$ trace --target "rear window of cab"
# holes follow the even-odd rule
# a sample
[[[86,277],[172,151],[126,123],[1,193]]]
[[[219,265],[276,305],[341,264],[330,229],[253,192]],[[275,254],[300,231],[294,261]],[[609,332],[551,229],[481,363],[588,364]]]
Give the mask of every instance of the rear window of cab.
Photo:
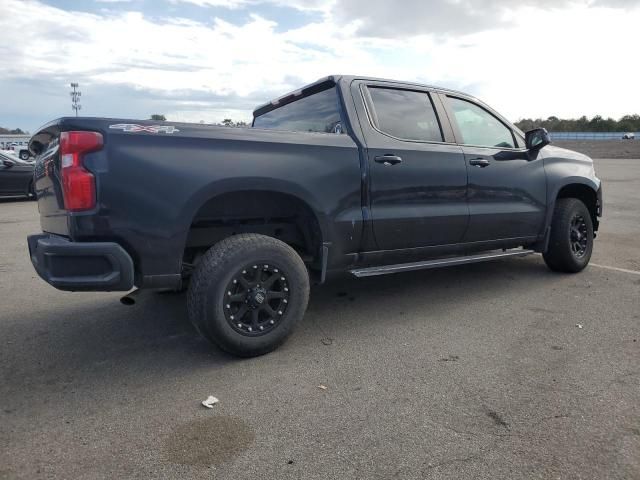
[[[341,134],[346,133],[336,86],[327,89],[302,98],[255,117],[253,124],[254,128],[307,132],[312,132]]]

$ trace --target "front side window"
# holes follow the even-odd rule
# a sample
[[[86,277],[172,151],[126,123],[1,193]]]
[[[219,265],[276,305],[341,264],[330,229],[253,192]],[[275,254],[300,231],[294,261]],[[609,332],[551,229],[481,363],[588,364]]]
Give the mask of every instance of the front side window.
[[[511,130],[495,117],[484,109],[468,101],[452,97],[448,97],[449,102],[454,113],[455,118],[462,136],[462,143],[469,145],[503,148],[514,148],[514,142]]]
[[[300,99],[255,117],[253,127],[257,128],[309,132],[335,133],[339,134],[346,133],[341,114],[341,109],[336,89],[333,87]]]
[[[443,138],[436,114],[428,93],[415,91],[388,88],[370,87],[368,89],[375,111],[375,116],[377,120],[377,127],[381,131],[397,138],[414,141],[433,141],[442,142]]]

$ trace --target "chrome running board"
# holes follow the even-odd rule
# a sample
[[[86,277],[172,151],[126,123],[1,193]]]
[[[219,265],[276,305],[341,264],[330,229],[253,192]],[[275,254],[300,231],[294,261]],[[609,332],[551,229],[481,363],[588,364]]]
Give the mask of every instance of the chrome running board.
[[[509,257],[519,257],[536,253],[532,250],[520,249],[510,249],[496,253],[487,253],[458,257],[447,258],[408,263],[373,267],[354,269],[349,272],[358,278],[410,271],[436,268],[482,262]]]

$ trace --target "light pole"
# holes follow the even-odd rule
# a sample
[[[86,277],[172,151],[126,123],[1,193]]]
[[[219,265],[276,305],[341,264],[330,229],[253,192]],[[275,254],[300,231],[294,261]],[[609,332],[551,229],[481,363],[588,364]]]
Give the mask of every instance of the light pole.
[[[72,99],[72,108],[75,112],[77,118],[78,115],[78,111],[82,108],[80,103],[81,91],[77,90],[79,86],[79,84],[75,82],[71,83],[70,82],[70,86],[73,90],[69,93]]]

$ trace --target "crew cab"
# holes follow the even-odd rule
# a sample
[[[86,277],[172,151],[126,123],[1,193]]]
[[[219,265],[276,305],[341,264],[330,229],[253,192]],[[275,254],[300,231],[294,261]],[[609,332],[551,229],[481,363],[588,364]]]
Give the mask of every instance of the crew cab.
[[[31,139],[30,150],[36,156],[35,181],[42,232],[27,237],[31,260],[40,277],[58,289],[77,291],[128,291],[132,289],[187,290],[188,316],[201,334],[226,351],[243,356],[261,355],[282,344],[306,310],[310,282],[325,282],[333,273],[346,271],[360,277],[463,264],[539,252],[552,271],[579,273],[589,263],[602,209],[602,189],[590,157],[552,146],[544,128],[524,133],[480,100],[460,92],[412,83],[353,76],[330,76],[256,108],[251,128],[231,128],[193,124],[99,118],[60,118],[42,127]]]

